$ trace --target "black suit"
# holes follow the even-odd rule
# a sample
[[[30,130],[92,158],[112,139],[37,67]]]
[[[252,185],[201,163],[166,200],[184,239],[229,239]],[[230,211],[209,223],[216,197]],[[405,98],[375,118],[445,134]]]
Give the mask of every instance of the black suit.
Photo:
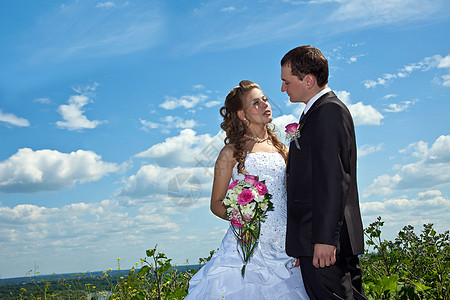
[[[286,251],[289,256],[299,257],[306,287],[311,299],[331,299],[352,298],[352,279],[358,291],[362,293],[361,278],[357,255],[364,253],[363,229],[360,212],[356,179],[356,146],[353,120],[347,108],[336,96],[333,92],[328,92],[320,97],[312,106],[302,119],[300,124],[304,124],[298,142],[299,149],[294,141],[291,142],[287,167],[287,187],[288,205]],[[333,266],[318,270],[311,264],[315,243],[333,245],[337,247],[337,263]],[[351,280],[340,280],[349,276]],[[334,293],[340,296],[335,297]]]

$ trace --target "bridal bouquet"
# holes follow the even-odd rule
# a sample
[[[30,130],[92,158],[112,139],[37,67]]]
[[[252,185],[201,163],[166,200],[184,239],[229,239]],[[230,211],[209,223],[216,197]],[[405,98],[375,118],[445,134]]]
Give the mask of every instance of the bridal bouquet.
[[[227,209],[226,215],[231,222],[230,226],[238,241],[238,251],[243,261],[244,265],[241,272],[244,278],[246,264],[248,263],[256,247],[260,234],[260,230],[261,222],[265,220],[267,210],[274,208],[271,199],[272,195],[268,193],[268,190],[264,180],[260,181],[258,176],[250,175],[245,175],[244,179],[233,181],[229,186],[226,194],[222,202]]]

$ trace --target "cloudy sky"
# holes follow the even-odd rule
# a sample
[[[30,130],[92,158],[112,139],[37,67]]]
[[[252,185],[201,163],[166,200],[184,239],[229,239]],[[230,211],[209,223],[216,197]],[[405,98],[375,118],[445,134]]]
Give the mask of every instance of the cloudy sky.
[[[446,0],[376,0],[174,1],[115,0],[111,1],[0,1],[0,201],[0,278],[23,276],[35,267],[40,274],[94,271],[117,267],[118,257],[122,268],[130,268],[155,245],[177,264],[196,263],[219,245],[228,224],[209,213],[209,201],[214,161],[223,144],[218,111],[227,93],[244,78],[259,83],[271,101],[278,128],[298,119],[303,108],[302,104],[291,105],[281,90],[279,59],[292,48],[306,43],[319,47],[330,61],[329,85],[349,107],[355,121],[359,154],[358,175],[363,221],[366,227],[380,215],[385,222],[384,238],[392,239],[403,226],[411,224],[419,231],[424,223],[433,223],[440,233],[450,228],[450,137],[448,115],[450,111],[450,3]]]

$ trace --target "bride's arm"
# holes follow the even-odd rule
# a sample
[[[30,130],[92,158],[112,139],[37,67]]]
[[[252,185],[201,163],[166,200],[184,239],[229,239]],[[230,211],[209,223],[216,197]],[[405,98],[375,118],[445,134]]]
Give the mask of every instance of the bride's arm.
[[[223,219],[228,220],[226,216],[226,207],[221,203],[225,195],[231,179],[233,167],[237,163],[233,156],[234,151],[231,145],[226,145],[221,151],[216,161],[214,171],[214,178],[212,190],[210,208],[213,213],[217,216]]]

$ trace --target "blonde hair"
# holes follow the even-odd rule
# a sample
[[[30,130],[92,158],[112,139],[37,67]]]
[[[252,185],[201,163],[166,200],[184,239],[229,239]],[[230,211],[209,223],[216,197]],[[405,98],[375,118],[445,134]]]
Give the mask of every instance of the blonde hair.
[[[224,142],[226,145],[231,143],[234,147],[234,157],[238,163],[238,172],[242,174],[248,174],[245,170],[245,159],[247,154],[244,148],[247,139],[243,137],[247,133],[247,128],[237,114],[237,111],[244,110],[245,98],[249,91],[256,88],[261,89],[259,85],[249,80],[243,80],[234,88],[230,91],[226,97],[224,106],[220,108],[220,113],[223,118],[223,121],[220,126],[225,131],[226,135]],[[286,161],[287,157],[283,144],[280,142],[274,132],[274,124],[269,123],[265,126],[269,137],[271,140],[274,146]]]

